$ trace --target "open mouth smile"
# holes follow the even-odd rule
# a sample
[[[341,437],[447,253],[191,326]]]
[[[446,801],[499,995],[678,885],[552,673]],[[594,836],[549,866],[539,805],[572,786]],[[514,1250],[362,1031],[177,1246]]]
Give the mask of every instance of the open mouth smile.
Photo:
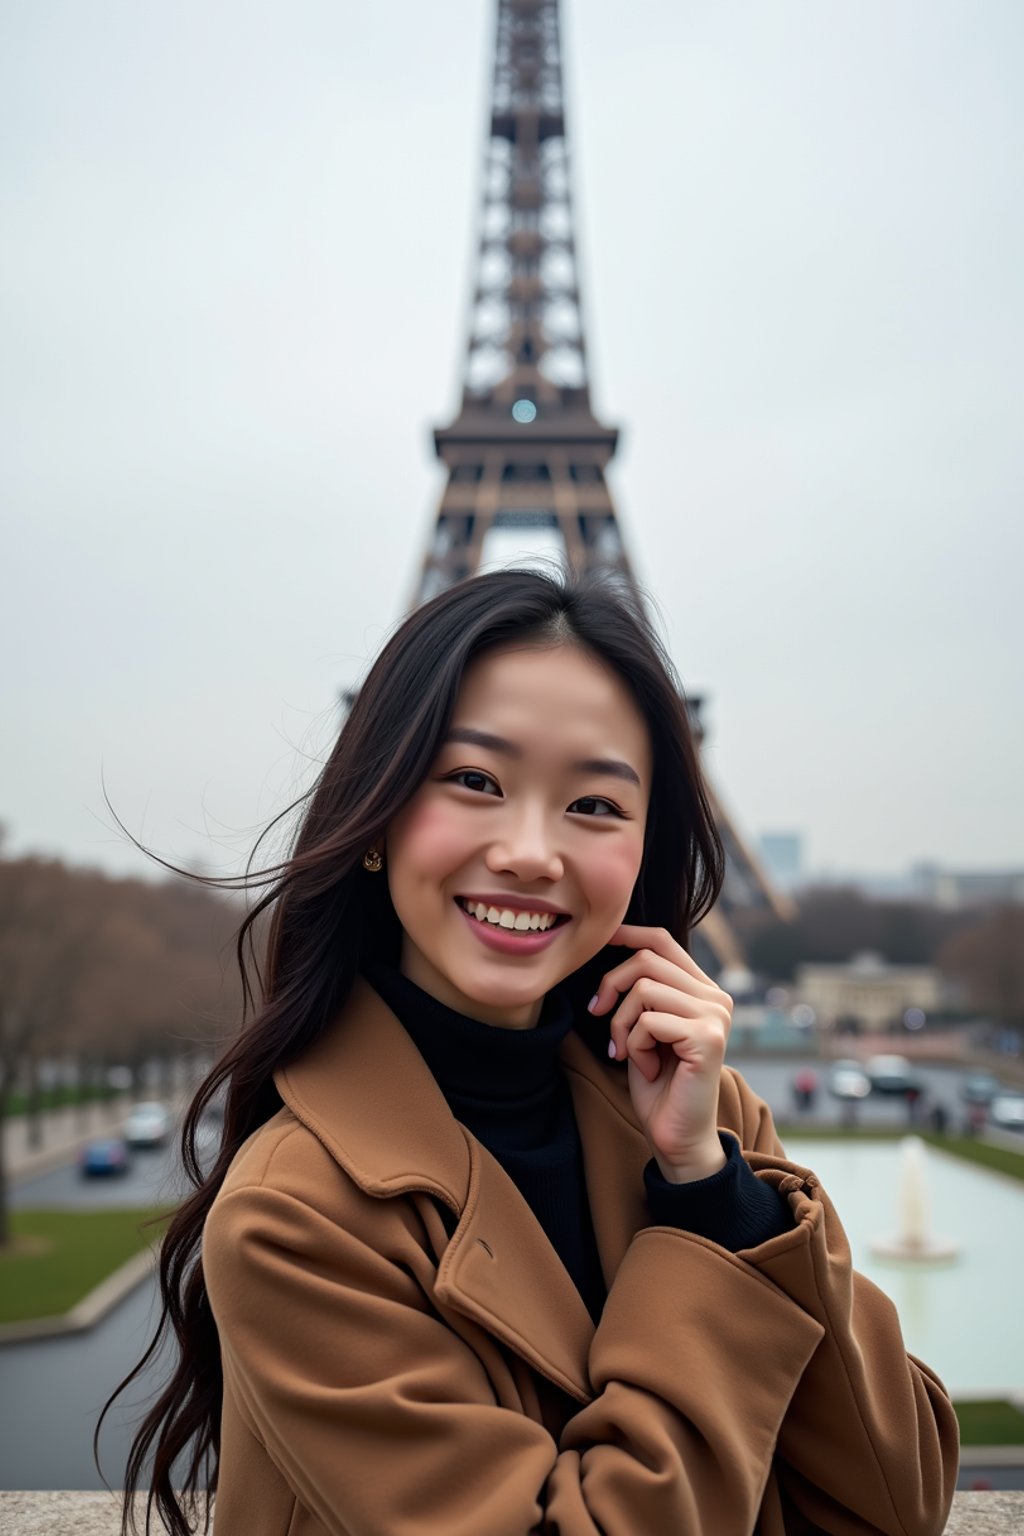
[[[458,896],[455,901],[465,920],[478,939],[489,947],[505,953],[531,954],[549,946],[560,928],[572,921],[568,914],[548,911],[533,911],[500,907]]]
[[[462,909],[480,921],[502,929],[520,932],[533,931],[545,931],[568,919],[567,915],[544,911],[532,912],[525,910],[502,908],[459,896],[457,900]]]

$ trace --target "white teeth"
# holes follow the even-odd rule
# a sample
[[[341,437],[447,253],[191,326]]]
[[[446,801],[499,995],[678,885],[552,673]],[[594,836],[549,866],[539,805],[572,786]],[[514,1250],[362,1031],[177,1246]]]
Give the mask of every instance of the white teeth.
[[[484,903],[461,899],[464,909],[479,920],[487,922],[491,925],[522,932],[529,931],[545,931],[555,924],[556,919],[554,914],[542,913],[533,913],[488,907]]]

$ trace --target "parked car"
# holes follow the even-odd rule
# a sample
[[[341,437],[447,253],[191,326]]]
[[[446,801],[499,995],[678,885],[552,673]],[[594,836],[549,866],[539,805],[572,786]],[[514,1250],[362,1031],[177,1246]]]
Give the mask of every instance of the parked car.
[[[989,1105],[997,1095],[1003,1091],[998,1079],[989,1072],[980,1071],[970,1073],[963,1079],[960,1089],[960,1096],[964,1102],[971,1104]]]
[[[905,1095],[909,1092],[921,1093],[923,1084],[913,1073],[910,1061],[903,1056],[882,1054],[869,1058],[865,1068],[873,1093]]]
[[[79,1174],[83,1177],[120,1176],[128,1173],[130,1169],[130,1159],[127,1146],[122,1137],[95,1138],[80,1149],[78,1155]]]
[[[1013,1092],[1002,1092],[993,1098],[989,1106],[989,1119],[993,1125],[1009,1130],[1024,1131],[1024,1094]]]
[[[855,1059],[838,1059],[830,1064],[827,1076],[827,1087],[830,1094],[841,1100],[854,1101],[866,1098],[871,1090],[871,1083],[859,1061]]]
[[[163,1104],[154,1101],[138,1103],[132,1106],[123,1128],[124,1139],[130,1148],[153,1148],[165,1145],[169,1137],[171,1126],[170,1115]]]

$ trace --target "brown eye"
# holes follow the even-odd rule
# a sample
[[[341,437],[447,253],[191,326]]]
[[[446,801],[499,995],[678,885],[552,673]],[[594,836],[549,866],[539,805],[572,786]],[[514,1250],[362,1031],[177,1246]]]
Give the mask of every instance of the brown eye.
[[[575,807],[585,808],[578,813],[590,816],[603,816],[609,814],[621,817],[622,813],[610,801],[597,797],[582,797],[570,806],[570,812]],[[605,807],[603,811],[596,808]]]
[[[495,780],[490,776],[478,770],[463,770],[450,776],[450,782],[456,782],[462,784],[465,788],[478,792],[486,793],[486,785],[491,784],[501,795]]]

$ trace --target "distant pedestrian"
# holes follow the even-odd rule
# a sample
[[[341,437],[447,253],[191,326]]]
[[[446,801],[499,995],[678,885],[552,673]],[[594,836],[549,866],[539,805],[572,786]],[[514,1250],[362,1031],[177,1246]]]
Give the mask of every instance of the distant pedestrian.
[[[816,1074],[808,1068],[797,1072],[793,1081],[793,1094],[796,1107],[799,1112],[806,1112],[813,1108],[818,1082]]]
[[[986,1126],[987,1115],[985,1105],[973,1103],[968,1106],[964,1129],[965,1135],[972,1138],[980,1135]]]
[[[932,1108],[929,1116],[931,1127],[936,1134],[945,1135],[947,1129],[949,1116],[946,1107],[941,1103],[936,1103]]]

